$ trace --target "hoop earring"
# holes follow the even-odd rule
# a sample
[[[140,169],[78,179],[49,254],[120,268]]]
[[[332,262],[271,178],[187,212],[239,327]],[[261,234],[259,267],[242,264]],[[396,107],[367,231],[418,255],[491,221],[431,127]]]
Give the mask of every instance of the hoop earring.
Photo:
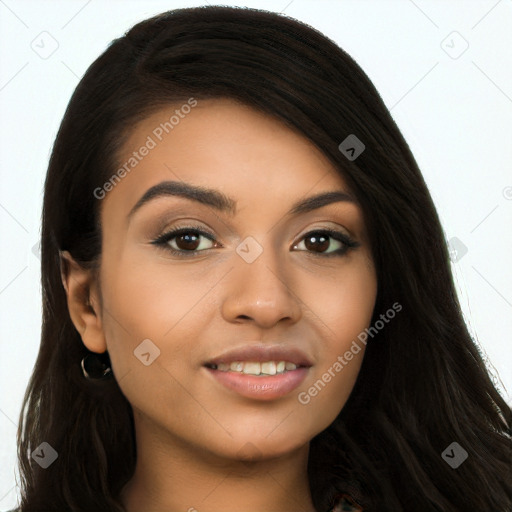
[[[84,377],[90,380],[106,380],[112,377],[113,373],[110,364],[110,359],[106,351],[105,355],[93,353],[87,355],[81,360],[81,365]]]

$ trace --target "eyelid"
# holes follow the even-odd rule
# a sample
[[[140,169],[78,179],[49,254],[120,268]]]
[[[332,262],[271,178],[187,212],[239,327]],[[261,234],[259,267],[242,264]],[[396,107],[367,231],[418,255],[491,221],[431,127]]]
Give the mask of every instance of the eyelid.
[[[165,230],[165,231],[150,243],[154,243],[152,244],[164,243],[164,241],[174,238],[180,234],[184,232],[196,232],[212,241],[216,241],[216,235],[203,227],[204,226],[196,225],[191,223],[186,225],[180,226],[173,226]]]

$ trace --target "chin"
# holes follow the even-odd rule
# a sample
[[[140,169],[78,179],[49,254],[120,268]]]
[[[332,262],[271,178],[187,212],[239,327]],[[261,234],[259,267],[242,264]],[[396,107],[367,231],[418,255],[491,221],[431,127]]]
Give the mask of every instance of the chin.
[[[255,462],[275,459],[286,456],[303,448],[308,444],[311,438],[308,436],[300,436],[295,432],[281,434],[273,433],[268,436],[262,435],[256,435],[250,436],[245,433],[237,436],[234,435],[228,446],[223,451],[221,448],[222,456],[244,462]]]

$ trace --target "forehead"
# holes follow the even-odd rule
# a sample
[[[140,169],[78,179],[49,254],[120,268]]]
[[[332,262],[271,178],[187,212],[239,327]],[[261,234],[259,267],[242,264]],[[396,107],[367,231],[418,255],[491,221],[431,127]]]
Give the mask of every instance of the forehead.
[[[196,106],[185,108],[190,102],[175,103],[152,114],[134,127],[118,156],[118,172],[110,181],[116,185],[110,187],[102,208],[108,203],[111,211],[128,211],[146,190],[163,181],[181,181],[219,190],[236,199],[240,205],[260,205],[290,203],[307,194],[327,190],[348,190],[343,178],[324,154],[310,141],[278,120],[230,99],[196,100]]]

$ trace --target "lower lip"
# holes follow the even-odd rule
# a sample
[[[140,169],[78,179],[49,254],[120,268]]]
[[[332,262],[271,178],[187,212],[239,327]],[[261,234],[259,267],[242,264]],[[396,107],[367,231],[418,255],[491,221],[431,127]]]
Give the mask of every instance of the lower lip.
[[[229,389],[234,391],[240,395],[249,398],[260,400],[272,400],[277,399],[286,395],[295,389],[302,383],[306,376],[309,368],[304,367],[271,376],[256,376],[230,371],[226,372],[205,367],[208,372],[219,382]]]

